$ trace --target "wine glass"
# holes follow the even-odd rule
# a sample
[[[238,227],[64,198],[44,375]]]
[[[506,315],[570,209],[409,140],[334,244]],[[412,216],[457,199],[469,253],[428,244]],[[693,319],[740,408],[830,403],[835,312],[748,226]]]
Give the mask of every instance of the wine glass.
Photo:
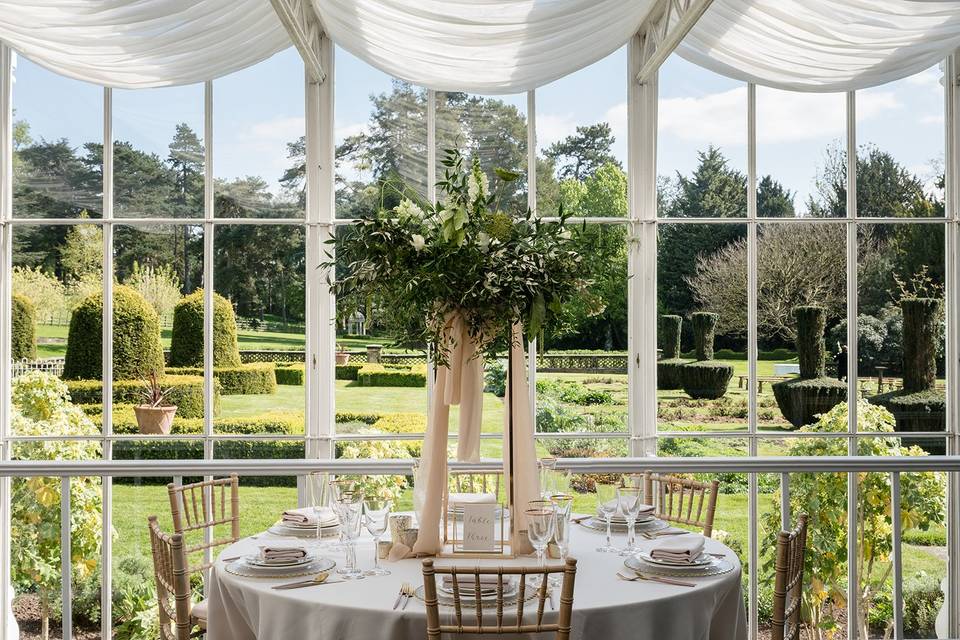
[[[390,575],[390,571],[380,566],[379,561],[379,542],[388,525],[388,521],[392,505],[390,500],[375,497],[363,499],[363,507],[364,523],[367,530],[374,538],[374,567],[366,572],[367,576],[381,576]]]
[[[337,571],[346,579],[362,579],[365,575],[357,568],[356,555],[356,548],[363,506],[363,494],[358,492],[346,492],[341,493],[340,499],[335,502],[340,520],[341,526],[341,534],[343,538],[345,558],[344,566]]]
[[[616,485],[609,483],[602,483],[596,482],[595,487],[598,513],[602,516],[606,524],[606,540],[604,545],[597,548],[597,551],[603,553],[619,553],[619,549],[617,549],[612,545],[611,534],[611,520],[614,514],[618,511],[619,505],[617,496]]]
[[[642,493],[642,489],[637,487],[620,487],[617,491],[617,500],[620,509],[626,519],[628,536],[626,547],[619,554],[627,556],[636,553],[635,526],[638,515],[642,505],[641,499]]]
[[[322,517],[328,502],[328,492],[329,474],[325,472],[312,472],[306,478],[307,482],[306,486],[308,503],[312,506],[317,522],[316,527],[316,546],[318,551],[322,548],[323,544],[322,537]]]
[[[548,544],[555,532],[556,520],[556,511],[553,505],[548,502],[544,505],[536,508],[527,509],[525,513],[527,521],[527,531],[529,539],[536,551],[538,563],[542,571],[545,567],[545,551]],[[536,584],[540,584],[540,579],[536,578],[532,582]]]
[[[554,486],[557,460],[555,457],[544,457],[539,459],[540,483],[541,496],[548,499],[551,494],[558,492]]]
[[[560,493],[549,496],[555,510],[555,529],[554,538],[559,549],[562,561],[566,560],[569,549],[572,505],[574,500],[572,495]],[[560,576],[555,574],[550,577],[550,582],[552,586],[559,586],[562,580]]]
[[[343,518],[340,513],[340,509],[339,504],[343,495],[356,492],[359,488],[359,483],[356,479],[340,478],[335,478],[329,482],[329,499],[332,503],[336,513],[340,521],[340,528],[337,542],[331,543],[331,548],[339,551],[346,549],[346,540],[344,534],[344,527]]]

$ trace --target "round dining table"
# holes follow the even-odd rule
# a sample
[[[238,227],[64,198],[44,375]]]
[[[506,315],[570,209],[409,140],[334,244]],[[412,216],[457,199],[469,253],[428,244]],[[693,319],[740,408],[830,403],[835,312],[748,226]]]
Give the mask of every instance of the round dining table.
[[[223,559],[254,553],[265,544],[292,545],[294,540],[265,533],[241,540],[223,550],[213,568],[209,582],[207,636],[209,640],[402,640],[426,638],[426,619],[423,601],[413,597],[405,608],[394,608],[401,585],[422,586],[421,559],[413,558],[392,562],[380,561],[392,574],[289,590],[276,590],[271,587],[304,578],[247,578],[227,571]],[[576,525],[572,528],[570,555],[578,560],[573,605],[571,639],[744,640],[747,635],[746,613],[741,590],[741,566],[735,553],[719,542],[707,538],[704,551],[724,556],[733,569],[718,576],[681,578],[696,586],[681,586],[651,581],[626,581],[617,577],[618,571],[629,574],[620,555],[596,551],[605,539],[602,533]],[[535,558],[524,557],[512,559],[435,558],[437,565],[534,565]],[[364,535],[358,540],[357,556],[360,568],[371,568],[373,561],[373,539]],[[321,553],[341,565],[345,559],[342,553],[326,550]],[[441,622],[452,622],[453,612],[441,606]],[[648,550],[656,542],[638,537],[639,548]],[[546,610],[544,622],[555,621],[557,612]],[[343,580],[334,570],[328,581]],[[614,543],[624,544],[624,536],[615,537]],[[315,543],[309,540],[300,540],[305,547]]]

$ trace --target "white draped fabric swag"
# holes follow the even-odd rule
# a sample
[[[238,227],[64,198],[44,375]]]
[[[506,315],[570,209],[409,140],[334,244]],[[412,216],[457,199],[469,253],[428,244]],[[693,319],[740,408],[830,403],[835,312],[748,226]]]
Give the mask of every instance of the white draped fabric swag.
[[[386,73],[428,88],[494,94],[531,90],[583,68],[618,49],[636,33],[655,0],[311,0],[332,39],[343,48]],[[715,0],[678,49],[681,57],[724,75],[769,86],[798,91],[845,91],[883,84],[930,68],[960,44],[960,0]],[[65,76],[118,88],[140,88],[201,82],[250,66],[291,45],[269,0],[0,0],[0,38],[31,60]]]

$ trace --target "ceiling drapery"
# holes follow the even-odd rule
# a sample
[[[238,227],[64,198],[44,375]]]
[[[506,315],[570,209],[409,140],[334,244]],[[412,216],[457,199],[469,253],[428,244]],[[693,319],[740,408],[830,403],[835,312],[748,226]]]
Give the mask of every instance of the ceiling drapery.
[[[638,28],[655,0],[311,0],[331,37],[342,47],[386,73],[434,89],[508,94],[535,88],[591,64],[622,46]],[[786,89],[808,91],[838,91],[862,88],[900,79],[933,65],[960,44],[960,0],[716,0],[678,49],[680,55],[697,64],[729,76]],[[31,0],[0,0],[0,38],[30,59],[58,73],[105,86],[137,88],[202,82],[254,64],[291,44],[268,0]]]
[[[59,74],[105,86],[128,88],[141,88],[202,82],[252,65],[290,46],[290,40],[268,0],[30,0],[0,0],[0,38],[29,59]]]

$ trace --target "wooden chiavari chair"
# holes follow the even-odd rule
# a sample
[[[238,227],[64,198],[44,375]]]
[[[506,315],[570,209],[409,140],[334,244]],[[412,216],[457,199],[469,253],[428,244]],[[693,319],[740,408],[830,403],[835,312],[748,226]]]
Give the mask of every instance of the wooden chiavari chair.
[[[206,627],[206,616],[200,611],[196,611],[192,601],[188,567],[182,534],[167,535],[160,530],[156,516],[149,516],[148,521],[158,602],[161,640],[185,640],[202,635]]]
[[[240,539],[238,478],[235,473],[226,478],[216,479],[184,485],[167,484],[174,532],[184,536],[190,573],[204,573],[212,566],[215,552],[219,548],[233,543]],[[229,535],[217,537],[219,527],[229,526]],[[211,550],[211,560],[206,559],[206,549]],[[201,557],[196,561],[191,560],[197,553]],[[199,541],[193,542],[193,537],[199,537]],[[209,529],[209,538],[207,542],[206,533]]]
[[[644,488],[644,499],[655,507],[654,515],[663,521],[702,528],[703,535],[709,537],[712,533],[717,501],[719,482],[715,480],[710,482],[703,482],[674,476],[646,473],[643,478]]]
[[[773,598],[773,608],[771,630],[771,640],[799,640],[800,636],[803,575],[807,529],[807,515],[799,515],[797,526],[791,531],[781,531],[778,536],[775,569],[775,582]]]
[[[556,640],[569,640],[570,634],[577,560],[569,558],[564,565],[542,567],[477,567],[435,566],[432,559],[423,560],[422,569],[424,584],[424,597],[427,620],[427,639],[439,639],[443,633],[492,635],[523,634],[554,632]],[[455,624],[442,624],[440,618],[436,579],[437,574],[452,576]],[[563,573],[557,623],[543,623],[549,575]],[[481,575],[497,575],[497,597],[488,610],[495,614],[496,622],[484,621],[484,608],[480,593]],[[539,575],[543,579],[535,597],[530,599],[537,604],[535,622],[524,622],[524,613],[526,598],[526,579],[527,575]],[[519,578],[517,604],[505,606],[504,590],[511,575]],[[462,597],[459,579],[464,576],[473,576],[476,595]],[[504,613],[512,608],[517,620],[505,619]],[[464,615],[464,608],[473,608],[473,615]]]

